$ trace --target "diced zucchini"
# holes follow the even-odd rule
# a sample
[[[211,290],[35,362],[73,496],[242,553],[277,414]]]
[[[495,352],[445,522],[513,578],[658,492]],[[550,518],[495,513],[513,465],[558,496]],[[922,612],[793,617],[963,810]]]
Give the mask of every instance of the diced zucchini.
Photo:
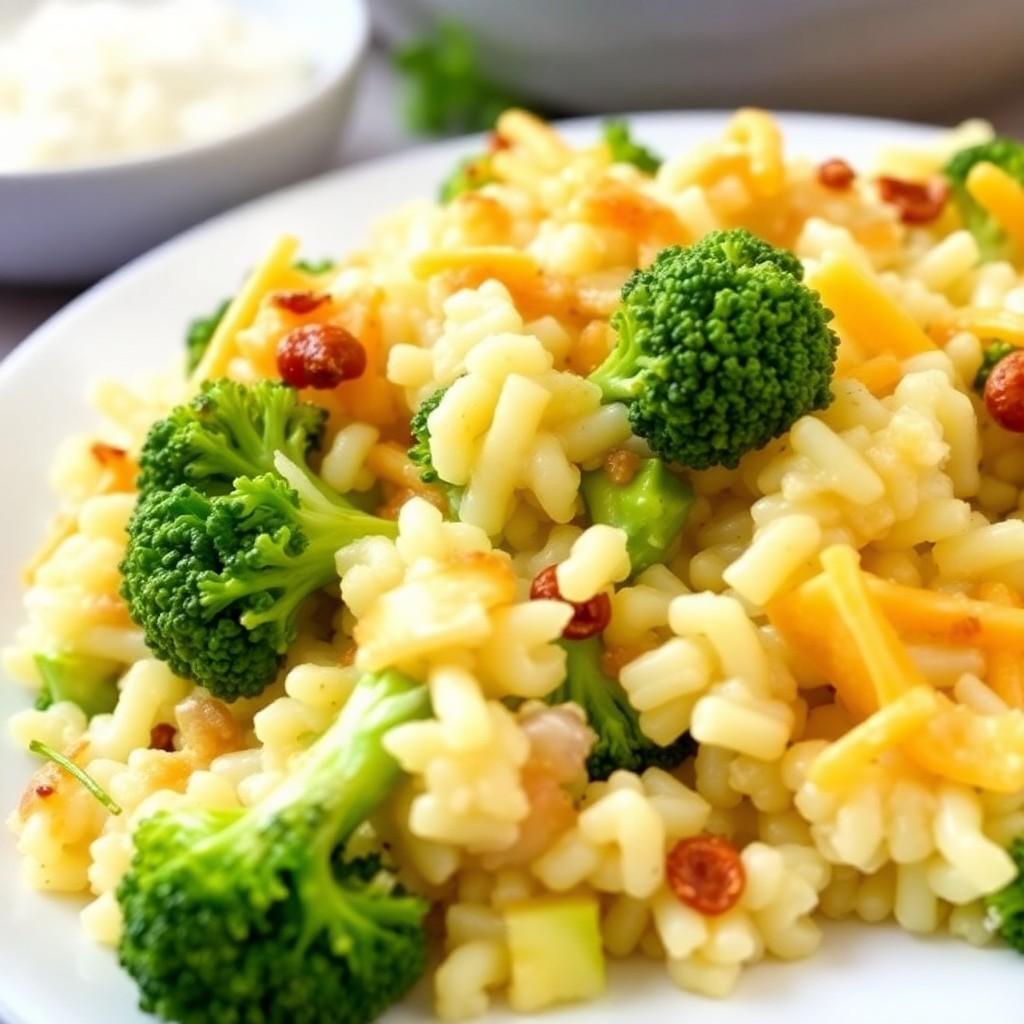
[[[596,899],[584,897],[549,897],[511,904],[504,910],[511,964],[511,982],[508,996],[511,1007],[520,1012],[532,1012],[560,1003],[593,999],[605,989],[605,969],[599,922],[599,909]]]

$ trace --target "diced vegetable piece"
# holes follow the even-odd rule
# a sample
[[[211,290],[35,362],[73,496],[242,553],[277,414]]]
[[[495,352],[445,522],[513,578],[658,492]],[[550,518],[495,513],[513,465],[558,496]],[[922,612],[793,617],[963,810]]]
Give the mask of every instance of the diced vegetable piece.
[[[117,681],[118,665],[110,660],[70,654],[49,655],[37,653],[34,658],[35,664],[43,683],[37,702],[38,707],[43,708],[62,701],[69,701],[77,705],[90,717],[99,714],[111,712],[117,703],[118,695]]]
[[[509,905],[504,912],[511,963],[510,1005],[518,1012],[534,1012],[560,1003],[592,999],[601,994],[605,987],[605,969],[599,922],[599,911],[596,899],[581,897],[533,899]]]
[[[623,529],[627,535],[627,549],[633,575],[638,574],[653,564],[664,561],[670,556],[679,539],[694,499],[693,491],[689,484],[672,474],[660,459],[645,459],[631,480],[627,484],[616,485],[602,468],[583,475],[582,493],[593,522],[611,525]]]

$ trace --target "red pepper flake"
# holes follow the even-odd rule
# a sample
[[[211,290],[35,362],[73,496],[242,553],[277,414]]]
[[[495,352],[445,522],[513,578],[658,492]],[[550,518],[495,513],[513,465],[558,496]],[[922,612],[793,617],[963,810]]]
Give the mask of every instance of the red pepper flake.
[[[910,182],[895,178],[883,176],[877,179],[877,186],[881,199],[897,208],[902,222],[906,224],[920,224],[932,222],[940,215],[949,195],[949,185],[944,179],[936,177],[925,183]]]
[[[562,635],[565,639],[577,640],[591,637],[601,632],[608,626],[611,616],[611,604],[608,595],[602,592],[583,602],[566,601],[559,591],[556,572],[557,566],[553,564],[540,571],[533,580],[530,592],[531,599],[546,599],[563,601],[573,607],[573,616],[564,629]]]
[[[666,875],[669,886],[680,901],[704,915],[715,916],[725,913],[736,904],[744,891],[746,880],[744,866],[737,850],[727,839],[709,834],[702,834],[695,837],[679,840],[669,853],[666,862]]]
[[[345,381],[360,377],[366,369],[366,352],[358,340],[348,331],[340,326],[328,324],[308,324],[295,328],[282,338],[277,347],[277,368],[283,380],[292,387],[299,388],[331,389]]]
[[[54,787],[48,784],[39,784],[34,787],[34,792],[37,797],[44,799],[48,798],[53,795],[55,791]]]
[[[984,399],[987,410],[995,422],[1004,429],[1016,433],[1024,433],[1024,350],[1018,350],[1001,359],[992,370],[985,385],[984,392]]]
[[[175,752],[174,741],[177,732],[176,728],[168,723],[158,723],[151,728],[149,749],[165,751],[166,752]]]
[[[127,453],[125,449],[102,442],[94,442],[91,446],[90,451],[93,456],[101,465],[106,466],[118,463],[126,458]]]
[[[279,292],[273,295],[271,300],[273,305],[278,308],[297,315],[305,315],[311,313],[329,300],[329,296],[322,293],[316,293],[308,291]]]
[[[511,147],[511,143],[508,139],[497,132],[492,132],[488,139],[488,148],[491,154]]]
[[[831,158],[818,165],[817,176],[819,183],[825,187],[836,190],[846,190],[851,186],[856,177],[856,173],[851,165],[845,160],[841,158]]]

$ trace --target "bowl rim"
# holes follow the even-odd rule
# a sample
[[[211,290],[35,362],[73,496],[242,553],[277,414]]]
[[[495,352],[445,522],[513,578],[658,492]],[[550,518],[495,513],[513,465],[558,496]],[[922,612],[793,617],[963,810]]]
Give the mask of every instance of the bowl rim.
[[[287,102],[268,115],[246,122],[238,128],[203,141],[175,144],[121,157],[44,166],[27,170],[0,170],[0,187],[96,178],[115,173],[145,172],[159,165],[170,166],[213,155],[277,129],[300,113],[324,100],[356,72],[367,51],[370,38],[370,19],[367,0],[332,0],[350,26],[335,59],[325,65],[322,74],[314,73],[310,82]],[[286,11],[297,10],[300,5],[285,5]]]

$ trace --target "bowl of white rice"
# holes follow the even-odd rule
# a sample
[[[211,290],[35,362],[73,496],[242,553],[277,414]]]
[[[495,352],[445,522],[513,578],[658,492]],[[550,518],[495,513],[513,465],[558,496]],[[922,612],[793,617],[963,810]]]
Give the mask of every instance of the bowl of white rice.
[[[98,277],[174,233],[232,205],[325,169],[335,152],[369,31],[362,0],[318,0],[295,7],[281,0],[155,0],[142,4],[116,0],[48,0],[43,4],[17,0],[0,12],[0,217],[5,227],[0,243],[0,279],[10,284],[73,281]]]

